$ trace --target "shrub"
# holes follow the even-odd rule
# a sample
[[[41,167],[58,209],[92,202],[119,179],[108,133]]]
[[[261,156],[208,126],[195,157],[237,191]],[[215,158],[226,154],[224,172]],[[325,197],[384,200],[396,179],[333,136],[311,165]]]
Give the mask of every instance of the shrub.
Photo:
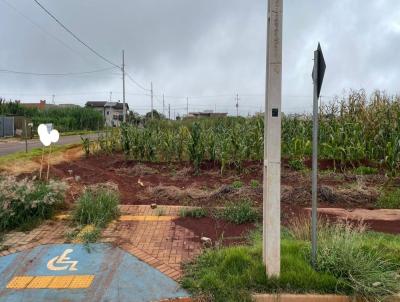
[[[357,167],[354,171],[355,174],[360,175],[367,175],[376,174],[378,173],[378,169],[373,167],[361,166],[359,167]]]
[[[397,189],[385,191],[382,192],[378,200],[377,205],[379,208],[396,209],[400,209],[400,188],[397,188]]]
[[[259,219],[260,215],[257,209],[253,208],[252,204],[250,200],[245,199],[234,203],[230,203],[223,209],[217,212],[216,217],[236,224],[240,224],[257,221]]]
[[[101,187],[96,189],[94,188],[88,188],[79,199],[76,205],[73,215],[74,221],[81,225],[85,225],[92,224],[97,227],[104,227],[111,221],[119,216],[119,211],[118,207],[119,201],[119,196],[117,192],[108,188],[103,188]]]
[[[18,181],[14,176],[0,176],[0,231],[9,230],[18,227],[23,228],[31,226],[43,219],[51,218],[55,210],[62,205],[65,191],[67,187],[66,183],[51,180],[49,183],[38,181],[26,178]]]
[[[258,188],[259,186],[260,188],[260,182],[257,180],[251,180],[250,182],[250,186],[254,189]]]
[[[202,218],[207,216],[207,210],[204,208],[194,208],[190,209],[182,208],[179,213],[179,217],[183,217]]]
[[[235,181],[232,183],[232,187],[236,189],[239,189],[243,187],[243,182],[241,181]]]

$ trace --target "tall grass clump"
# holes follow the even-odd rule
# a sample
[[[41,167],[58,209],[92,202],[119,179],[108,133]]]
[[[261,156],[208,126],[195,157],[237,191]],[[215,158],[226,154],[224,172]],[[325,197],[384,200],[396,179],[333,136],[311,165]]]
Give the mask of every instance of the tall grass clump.
[[[215,215],[219,218],[235,224],[241,224],[255,222],[262,216],[258,211],[253,205],[251,201],[247,199],[243,199],[235,202],[231,202],[226,205],[223,209],[217,211]]]
[[[377,206],[380,208],[393,209],[400,209],[400,188],[396,188],[394,189],[389,189],[382,191],[381,195],[379,197],[377,202]]]
[[[119,211],[118,207],[119,203],[119,195],[116,191],[109,188],[100,187],[98,188],[87,188],[83,194],[78,200],[73,214],[73,218],[76,223],[80,225],[93,225],[100,228],[104,227],[110,222],[119,216]]]
[[[366,230],[366,225],[361,222],[353,222],[343,221],[330,223],[321,219],[318,228],[318,242],[317,263],[316,267],[318,271],[330,274],[338,278],[340,285],[345,288],[350,288],[354,295],[366,301],[381,301],[386,297],[391,296],[400,292],[399,274],[400,270],[400,263],[393,260],[392,252],[385,253],[385,249],[376,249],[371,244],[370,235]],[[289,232],[294,238],[302,240],[309,241],[311,232],[310,219],[304,217],[296,220],[289,225]],[[308,248],[307,257],[310,258],[310,251]]]
[[[52,180],[47,183],[26,178],[18,181],[14,176],[0,176],[0,231],[10,230],[16,228],[24,229],[29,228],[42,220],[51,218],[57,208],[63,206],[64,196],[67,186],[64,182],[54,181]]]

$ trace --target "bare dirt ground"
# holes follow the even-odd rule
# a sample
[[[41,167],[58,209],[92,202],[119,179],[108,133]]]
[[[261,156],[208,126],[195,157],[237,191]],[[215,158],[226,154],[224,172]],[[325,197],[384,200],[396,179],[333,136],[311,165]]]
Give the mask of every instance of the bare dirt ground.
[[[219,166],[212,163],[203,163],[200,175],[195,175],[190,163],[142,163],[135,161],[126,160],[122,154],[113,154],[76,158],[53,165],[51,171],[52,176],[67,180],[71,187],[69,201],[74,202],[82,189],[86,186],[98,183],[111,182],[118,186],[123,204],[139,205],[156,203],[160,205],[184,205],[210,207],[222,206],[228,202],[234,202],[245,198],[251,200],[255,206],[261,208],[262,204],[262,165],[258,162],[247,162],[240,172],[234,169],[229,169],[222,174]],[[319,178],[319,207],[326,208],[357,209],[355,208],[374,209],[379,193],[379,188],[388,183],[388,178],[384,174],[359,176],[328,171],[322,171]],[[282,170],[282,219],[284,224],[290,221],[291,217],[306,213],[305,208],[310,207],[311,195],[311,179],[309,171],[294,171],[284,164]],[[399,233],[400,220],[390,221],[378,217],[377,219],[364,219],[367,223],[371,222],[372,229],[394,233]],[[243,184],[240,188],[236,188],[232,185],[236,180]],[[340,216],[337,212],[328,215]],[[398,183],[399,179],[395,179],[393,183]],[[259,182],[256,186],[254,181]]]
[[[50,176],[65,180],[69,183],[70,189],[67,195],[67,201],[72,204],[79,196],[84,187],[95,184],[108,182],[117,185],[120,193],[122,204],[139,205],[148,205],[154,203],[161,205],[183,205],[209,207],[223,206],[228,202],[233,202],[243,199],[249,199],[257,207],[262,208],[262,165],[258,162],[246,162],[241,172],[231,168],[221,174],[220,167],[211,163],[203,163],[200,175],[195,175],[191,165],[187,163],[143,163],[128,160],[121,154],[91,156],[87,158],[83,156],[81,148],[77,147],[56,155],[51,160]],[[336,173],[326,170],[320,172],[319,183],[319,208],[337,208],[348,210],[360,208],[365,209],[374,209],[379,195],[379,188],[388,183],[388,178],[382,174],[361,176],[345,173]],[[285,225],[294,215],[310,214],[304,209],[310,207],[311,195],[311,179],[309,171],[294,171],[284,162],[282,170],[282,187],[281,191],[282,205],[282,220]],[[400,233],[400,220],[387,220],[384,216],[364,219],[375,230],[393,233]],[[37,172],[40,166],[40,157],[21,165],[7,165],[5,171],[23,176],[30,175]],[[325,214],[329,216],[341,217],[341,212]],[[391,185],[400,185],[400,179],[393,179]],[[232,184],[239,181],[243,185],[239,188],[235,188]],[[180,222],[191,224],[187,218]],[[215,222],[207,221],[213,225],[215,230]],[[212,237],[212,232],[207,233]]]
[[[208,163],[204,164],[199,175],[195,175],[189,163],[141,163],[134,161],[126,161],[122,155],[112,155],[92,156],[88,158],[82,158],[53,165],[51,169],[51,174],[56,177],[66,179],[74,186],[81,187],[97,183],[112,182],[118,186],[124,204],[150,204],[155,202],[159,204],[215,206],[223,205],[227,200],[235,200],[246,197],[252,200],[256,206],[262,203],[262,168],[259,162],[248,162],[240,173],[235,170],[229,170],[221,174],[219,166]],[[388,179],[383,175],[357,176],[349,174],[322,172],[319,179],[319,195],[321,207],[330,207],[353,208],[359,207],[373,209],[379,194],[377,187],[383,185]],[[282,203],[304,207],[309,205],[311,198],[311,179],[308,171],[294,171],[284,165],[282,171]],[[231,185],[236,181],[240,181],[244,185],[239,188],[235,188]],[[254,186],[254,180],[259,184]]]

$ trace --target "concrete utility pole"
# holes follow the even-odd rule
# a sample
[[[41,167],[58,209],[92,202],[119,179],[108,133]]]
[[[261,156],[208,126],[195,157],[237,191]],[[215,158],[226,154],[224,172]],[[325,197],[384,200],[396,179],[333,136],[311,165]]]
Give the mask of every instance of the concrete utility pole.
[[[281,149],[281,101],[282,93],[281,89],[282,75],[282,29],[283,7],[283,0],[268,0],[267,44],[266,88],[266,92],[264,124],[264,158],[263,181],[263,258],[266,265],[266,272],[269,277],[278,277],[280,274],[280,218],[281,213],[280,204]]]
[[[153,84],[151,81],[151,117],[153,120],[154,115],[153,117],[153,96],[154,98],[153,89]]]
[[[125,69],[124,54],[124,50],[122,50],[122,70],[123,88],[123,121],[125,124],[126,120],[126,114],[125,97]]]
[[[187,114],[188,117],[189,113],[189,99],[187,96],[186,100],[187,102],[186,106],[187,104],[186,108]]]
[[[236,104],[237,118],[239,115],[239,96],[240,95],[236,94]]]
[[[170,121],[171,117],[170,104],[168,104],[168,118]]]
[[[53,94],[52,97],[52,104],[55,105],[56,104],[55,101],[55,94]]]
[[[112,100],[112,91],[110,91],[109,94],[109,102],[113,101]]]
[[[165,98],[163,93],[163,114],[165,117]]]

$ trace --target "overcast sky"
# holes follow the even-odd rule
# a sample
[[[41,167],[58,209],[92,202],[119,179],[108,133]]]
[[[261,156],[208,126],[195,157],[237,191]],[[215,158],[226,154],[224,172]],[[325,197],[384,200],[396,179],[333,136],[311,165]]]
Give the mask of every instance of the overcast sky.
[[[186,96],[189,96],[189,111],[197,111],[207,109],[236,113],[234,95],[239,94],[240,114],[253,113],[263,108],[265,77],[266,0],[52,0],[38,0],[83,40],[112,62],[121,65],[121,50],[125,48],[127,71],[138,83],[148,88],[153,80],[155,95],[155,109],[162,110],[162,94],[166,94],[165,103],[171,105],[171,113],[186,113]],[[356,89],[364,88],[368,91],[379,89],[394,93],[399,92],[400,66],[400,0],[284,0],[283,74],[283,111],[290,112],[311,110],[312,90],[311,76],[313,52],[320,40],[324,52],[327,68],[322,94],[324,101],[351,88]],[[75,40],[37,6],[33,0],[0,0],[0,69],[40,73],[74,73],[112,67],[94,55]],[[46,99],[50,103],[54,93],[56,103],[84,103],[90,100],[108,100],[112,90],[112,100],[122,99],[122,84],[120,70],[114,69],[95,74],[63,77],[22,75],[0,72],[0,96],[30,102]],[[145,91],[127,79],[127,100],[132,110],[142,113],[150,110],[150,98]]]

